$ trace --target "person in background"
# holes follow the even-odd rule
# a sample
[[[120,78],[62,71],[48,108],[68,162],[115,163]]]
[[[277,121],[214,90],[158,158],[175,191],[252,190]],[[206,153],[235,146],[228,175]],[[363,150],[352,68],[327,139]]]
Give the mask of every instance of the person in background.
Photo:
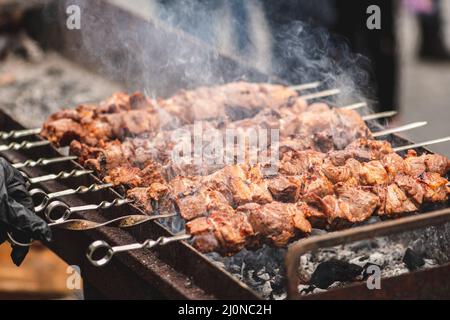
[[[404,3],[407,8],[417,14],[419,20],[421,35],[421,40],[419,56],[422,60],[441,62],[450,61],[450,52],[446,47],[444,32],[444,25],[441,7],[442,4],[440,0],[404,0]]]
[[[335,0],[338,18],[336,25],[331,29],[335,32],[342,35],[350,41],[351,49],[369,58],[372,64],[372,72],[373,84],[377,93],[376,98],[378,102],[377,111],[395,110],[398,106],[398,59],[395,21],[398,3],[394,0]],[[367,8],[372,5],[376,5],[380,7],[381,13],[381,29],[370,30],[367,26],[367,20],[369,16],[367,13]]]

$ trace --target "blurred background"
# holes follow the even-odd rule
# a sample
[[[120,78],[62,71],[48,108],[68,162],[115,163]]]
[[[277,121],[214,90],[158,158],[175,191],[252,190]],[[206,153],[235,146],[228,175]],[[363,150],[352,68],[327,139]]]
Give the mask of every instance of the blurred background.
[[[342,103],[358,98],[368,100],[375,110],[400,110],[393,124],[428,120],[428,126],[403,134],[415,141],[423,141],[449,135],[450,111],[450,1],[421,0],[363,1],[356,0],[242,1],[147,0],[39,1],[0,0],[0,107],[28,127],[39,127],[49,114],[61,108],[103,99],[118,90],[142,90],[151,95],[168,95],[165,87],[177,80],[191,87],[201,84],[221,82],[239,77],[239,71],[230,76],[216,77],[214,61],[218,56],[232,58],[260,73],[295,84],[324,79],[328,85],[343,88],[345,92]],[[36,247],[21,268],[16,268],[9,260],[9,244],[2,244],[0,248],[0,298],[82,298],[81,291],[67,289],[66,282],[67,276],[65,263],[43,247]],[[172,48],[166,51],[155,47],[165,39],[155,34],[155,29],[129,29],[126,19],[118,20],[95,6],[106,1],[137,16],[156,22],[157,29],[170,28],[180,35]],[[65,25],[61,17],[69,3],[81,6],[81,30],[73,31],[79,42],[69,43],[54,30]],[[381,30],[368,30],[366,9],[371,4],[377,4],[381,9]],[[174,79],[164,74],[172,68],[184,68],[184,79]],[[430,147],[434,151],[450,156],[450,143]],[[130,47],[133,39],[142,45],[137,49],[114,52],[115,48]],[[111,25],[112,30],[106,34],[98,33],[98,23]],[[184,40],[197,50],[195,55],[186,48]],[[153,66],[156,51],[158,55],[158,66]],[[81,57],[88,62],[80,64]],[[138,65],[139,73],[132,65]]]

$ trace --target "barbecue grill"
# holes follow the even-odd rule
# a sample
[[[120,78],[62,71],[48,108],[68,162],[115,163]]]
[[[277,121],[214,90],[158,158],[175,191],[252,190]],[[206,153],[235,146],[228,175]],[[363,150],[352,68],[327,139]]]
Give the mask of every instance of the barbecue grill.
[[[175,236],[170,230],[159,222],[155,221],[124,230],[106,227],[89,231],[80,232],[54,229],[55,240],[48,246],[71,264],[80,265],[87,287],[87,297],[90,297],[90,287],[97,294],[108,297],[149,298],[155,297],[188,298],[228,298],[253,299],[262,297],[253,290],[184,241],[156,248],[125,252],[115,256],[109,264],[102,268],[95,268],[85,259],[85,251],[89,244],[96,240],[101,239],[112,245],[120,245],[165,237]],[[301,297],[295,289],[299,281],[296,275],[300,255],[316,249],[392,233],[431,226],[439,226],[450,221],[450,210],[448,201],[424,209],[423,214],[375,224],[301,240],[291,246],[286,255],[287,267],[287,282],[290,298],[315,298],[316,294]],[[349,286],[318,294],[317,297],[351,298],[364,297],[426,297],[431,293],[440,297],[448,297],[448,285],[446,277],[441,277],[448,269],[450,265],[446,264],[437,267],[383,280],[383,290],[374,292],[367,290],[364,283]],[[127,203],[121,206],[114,206],[104,211],[82,211],[73,213],[73,218],[102,222],[128,215],[146,215],[142,211],[131,204]],[[116,199],[121,199],[123,195],[111,188],[105,188],[92,193],[76,194],[64,197],[64,203],[72,207],[95,203],[101,200],[112,202]],[[101,181],[91,174],[81,176],[43,182],[38,185],[46,194],[83,185],[102,185]],[[65,156],[46,143],[44,146],[26,150],[11,150],[4,153],[5,158],[14,163],[45,157],[54,158]],[[42,176],[53,172],[83,170],[79,164],[72,160],[43,166],[27,167],[21,169],[30,177]],[[1,112],[1,127],[6,131],[24,129],[21,125]],[[393,134],[391,141],[394,145],[403,145],[411,143]],[[411,279],[426,284],[413,290],[409,289]],[[32,141],[43,141],[36,135]]]
[[[179,241],[150,249],[127,251],[114,256],[109,264],[101,268],[94,267],[85,257],[86,250],[91,243],[100,239],[113,246],[118,246],[153,239],[176,236],[168,225],[157,219],[125,229],[106,226],[82,232],[54,229],[54,241],[47,245],[70,264],[80,266],[85,283],[85,298],[127,298],[134,299],[163,298],[210,299],[263,299],[262,295],[249,285],[240,280],[210,255],[201,254],[186,241]],[[450,223],[450,202],[427,206],[420,214],[389,221],[378,222],[372,225],[358,226],[348,230],[310,237],[293,243],[287,252],[280,249],[277,255],[286,259],[286,276],[281,285],[288,289],[290,299],[337,298],[355,299],[360,298],[450,298],[450,280],[447,276],[450,266],[448,262],[432,268],[383,279],[381,290],[369,291],[364,282],[347,285],[324,292],[307,295],[298,293],[300,256],[319,249],[401,232],[407,232],[423,228],[438,227]],[[89,209],[72,212],[70,217],[91,221],[106,222],[113,219],[131,215],[144,216],[144,212],[125,200],[123,191],[107,185],[93,192],[74,192],[64,195],[64,204],[72,208],[95,204],[105,201],[112,205],[102,210]],[[67,173],[64,179],[56,179],[54,175],[48,179],[35,180],[36,186],[48,195],[70,189],[82,191],[81,186],[106,185],[71,158],[65,161],[48,163],[44,166],[36,165],[24,166],[20,169],[31,179],[61,172]],[[12,163],[27,163],[44,164],[37,159],[53,159],[67,156],[44,141],[37,135],[24,137],[3,135],[0,144],[17,143],[19,147],[23,141],[38,142],[40,146],[33,148],[12,148],[1,153]],[[4,113],[0,111],[0,126],[5,133],[26,128]],[[216,64],[227,70],[243,70],[239,63],[227,58],[220,58]],[[411,145],[413,143],[394,134],[388,137],[393,146]],[[269,77],[253,72],[254,81],[269,81]],[[132,23],[140,24],[144,22],[119,10]],[[382,128],[375,122],[369,122],[372,129]],[[105,10],[118,10],[118,9],[105,3]],[[187,85],[176,83],[170,90]],[[418,153],[426,152],[424,148],[417,148]],[[232,73],[228,78],[233,79],[237,75]],[[282,274],[283,263],[278,262]],[[229,68],[231,64],[239,67]]]

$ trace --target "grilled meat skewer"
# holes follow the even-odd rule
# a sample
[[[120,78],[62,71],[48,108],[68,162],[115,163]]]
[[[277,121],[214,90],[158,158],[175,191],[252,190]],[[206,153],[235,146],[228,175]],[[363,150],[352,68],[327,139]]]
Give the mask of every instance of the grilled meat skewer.
[[[273,112],[271,117],[257,117],[245,120],[245,124],[237,122],[231,124],[239,130],[247,130],[253,123],[253,128],[262,127],[272,129],[279,129],[281,134],[280,141],[281,150],[294,149],[298,150],[311,149],[326,151],[337,149],[344,147],[353,141],[361,137],[367,137],[372,135],[358,114],[354,111],[331,109],[323,104],[315,104],[310,107],[311,111],[305,112],[296,117],[290,112]],[[211,173],[220,168],[220,163],[227,163],[221,154],[222,159],[211,159],[201,166],[191,163],[173,163],[172,154],[180,144],[180,140],[169,131],[163,131],[150,139],[143,137],[131,139],[127,139],[122,143],[118,141],[102,142],[96,147],[92,147],[75,140],[71,142],[71,152],[79,157],[79,161],[84,165],[97,171],[102,176],[107,176],[111,169],[126,166],[143,168],[149,160],[160,164],[172,172],[172,176],[192,174],[206,174]],[[203,132],[203,152],[209,145],[214,143],[215,132],[219,134],[221,130],[216,130],[212,127],[204,127]],[[248,149],[245,152],[246,161],[253,154],[259,155],[269,150],[255,151]],[[187,127],[188,137],[187,143],[190,150],[194,128]],[[289,121],[288,113],[294,120]],[[282,133],[288,131],[288,135]]]
[[[189,91],[182,90],[175,95],[168,99],[162,99],[152,100],[139,93],[129,96],[124,93],[116,93],[109,99],[97,105],[80,105],[74,110],[63,110],[54,114],[45,122],[41,135],[56,145],[64,146],[74,139],[79,140],[86,144],[94,146],[101,140],[122,139],[128,135],[149,134],[158,132],[162,129],[171,129],[202,120],[235,121],[255,116],[260,110],[271,108],[277,109],[286,104],[305,106],[306,102],[298,98],[298,92],[287,87],[278,85],[237,82],[214,87],[204,87]]]

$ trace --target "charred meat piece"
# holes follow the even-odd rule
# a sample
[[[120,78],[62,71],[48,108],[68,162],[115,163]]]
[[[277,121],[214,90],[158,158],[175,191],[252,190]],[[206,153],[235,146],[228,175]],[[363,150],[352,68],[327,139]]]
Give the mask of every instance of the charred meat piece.
[[[202,217],[189,222],[186,225],[187,232],[194,236],[194,246],[200,251],[205,253],[214,251],[226,255],[232,255],[242,250],[252,238],[254,234],[252,227],[249,222],[247,217],[244,213],[234,212],[229,206],[228,210],[214,211],[207,217]]]
[[[380,161],[370,161],[370,162],[362,164],[360,173],[359,174],[359,178],[362,185],[375,185],[386,184],[389,182],[389,178],[387,172],[384,167]]]
[[[107,175],[113,169],[123,166],[131,166],[132,164],[130,160],[134,157],[132,149],[128,148],[126,144],[122,144],[117,140],[106,143],[100,144],[103,147],[92,147],[75,140],[70,145],[70,153],[78,156],[80,163],[87,167],[96,171],[102,177]]]
[[[421,182],[424,187],[425,191],[424,200],[427,202],[438,202],[447,200],[450,192],[450,188],[448,186],[448,180],[444,178],[437,173],[433,172],[426,172],[419,177],[419,181]]]
[[[375,195],[368,191],[363,190],[359,188],[353,188],[343,187],[338,189],[336,195],[326,195],[321,201],[321,206],[327,218],[329,224],[333,228],[339,228],[367,220],[374,212],[378,203],[378,199]]]
[[[376,189],[380,198],[380,207],[378,211],[378,215],[383,216],[393,216],[410,212],[415,212],[418,208],[416,204],[415,204],[397,184],[391,184],[386,187],[381,187]]]
[[[337,149],[343,149],[356,140],[362,138],[371,138],[370,131],[361,117],[357,112],[351,110],[337,109],[331,109],[325,105],[319,104],[313,105],[305,111],[299,114],[284,119],[282,124],[280,130],[284,136],[288,136],[311,137],[314,141],[315,147],[314,149],[326,152]]]
[[[108,175],[104,177],[104,181],[116,185],[122,185],[128,188],[147,187],[154,183],[166,184],[161,166],[148,161],[146,168],[142,169],[128,165],[115,167],[108,171]]]
[[[290,99],[298,96],[297,92],[284,86],[242,82],[236,82],[214,87],[202,87],[190,91],[182,90],[169,99],[157,101],[161,108],[180,119],[181,123],[193,123],[194,120],[223,119],[227,119],[231,121],[235,121],[255,116],[259,111],[269,108],[277,109],[282,106],[290,102],[293,103]]]
[[[149,188],[141,187],[137,188],[134,188],[127,191],[127,198],[133,200],[133,201],[136,205],[147,213],[151,213],[153,210],[152,204],[152,200],[149,194]]]
[[[113,185],[118,186],[122,185],[128,188],[134,188],[143,186],[142,182],[143,180],[141,176],[141,171],[139,168],[127,166],[119,166],[121,167],[113,168],[110,172],[109,170],[109,175],[104,178],[104,181],[108,183],[112,183]]]
[[[398,174],[402,174],[407,172],[408,171],[406,162],[404,160],[401,156],[395,153],[388,153],[390,154],[383,155],[381,159],[380,159],[388,174],[391,178],[396,176]]]
[[[405,159],[407,167],[407,173],[413,176],[417,177],[426,172],[438,173],[439,175],[443,175],[447,174],[450,169],[450,160],[443,156],[435,154],[425,154],[417,157],[417,153],[414,150],[409,150]]]
[[[88,144],[94,145],[101,140],[105,140],[113,138],[110,126],[99,117],[100,115],[121,112],[125,112],[131,109],[129,102],[130,97],[123,93],[116,93],[108,100],[101,102],[98,106],[92,105],[80,105],[74,110],[64,110],[51,115],[43,125],[42,136],[58,146],[65,146],[75,139]]]
[[[280,173],[287,175],[297,176],[309,171],[317,167],[322,165],[327,155],[317,151],[310,150],[302,151],[291,150],[283,154],[280,165]]]
[[[343,150],[333,151],[328,154],[335,165],[344,165],[348,159],[353,158],[361,162],[367,162],[373,160],[379,160],[385,155],[389,154],[394,153],[392,147],[389,142],[385,141],[371,140],[372,139],[363,138],[354,141],[348,145]]]
[[[254,236],[260,240],[258,242],[267,243],[274,246],[281,247],[286,246],[288,242],[294,238],[300,233],[304,235],[311,232],[311,225],[306,218],[308,212],[308,208],[304,203],[294,204],[289,204],[277,202],[273,202],[265,205],[252,204],[248,204],[238,208],[236,212],[241,212],[246,214],[254,232]]]
[[[419,205],[423,203],[425,194],[425,187],[418,179],[405,174],[399,173],[394,180],[398,187],[404,191],[408,197],[410,197],[415,203]]]
[[[277,201],[284,202],[293,203],[297,202],[302,185],[300,185],[294,180],[289,177],[285,177],[281,175],[269,180],[268,184],[268,188],[273,198]]]
[[[189,233],[194,236],[194,245],[199,251],[206,252],[216,251],[224,255],[231,255],[241,250],[245,247],[253,248],[259,246],[263,243],[281,247],[286,245],[292,238],[307,234],[311,231],[311,226],[306,217],[308,213],[308,207],[304,204],[287,204],[275,202],[264,205],[250,203],[240,207],[234,211],[229,206],[227,210],[214,211],[207,217],[202,217],[191,221],[186,224],[186,228]]]
[[[79,140],[85,133],[81,125],[77,122],[69,118],[62,118],[46,122],[43,126],[41,133],[42,136],[53,143],[58,146],[64,146],[70,144],[74,140]]]

